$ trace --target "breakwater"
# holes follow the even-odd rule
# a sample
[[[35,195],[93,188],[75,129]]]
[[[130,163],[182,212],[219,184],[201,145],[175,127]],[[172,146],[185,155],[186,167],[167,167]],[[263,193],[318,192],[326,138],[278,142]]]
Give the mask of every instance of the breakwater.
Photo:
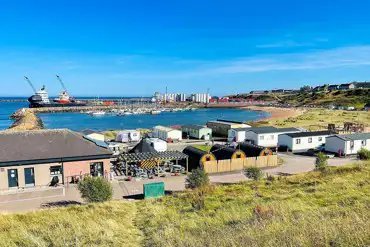
[[[44,127],[42,120],[34,113],[28,109],[23,108],[17,111],[10,116],[10,118],[14,120],[14,123],[7,129],[10,130],[16,131],[29,130],[34,130],[43,129]]]

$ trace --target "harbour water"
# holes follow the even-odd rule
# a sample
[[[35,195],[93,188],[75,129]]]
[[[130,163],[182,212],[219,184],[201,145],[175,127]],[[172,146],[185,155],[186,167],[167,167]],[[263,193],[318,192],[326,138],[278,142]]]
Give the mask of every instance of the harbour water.
[[[97,131],[119,129],[153,128],[153,126],[160,125],[170,126],[188,124],[205,124],[208,120],[224,119],[238,121],[252,121],[264,118],[268,116],[268,113],[260,112],[256,112],[238,109],[222,109],[209,108],[205,109],[198,109],[194,111],[172,112],[163,112],[157,115],[143,114],[138,115],[122,116],[111,115],[107,114],[103,116],[92,116],[87,114],[75,113],[60,113],[40,114],[39,116],[42,120],[46,128],[67,128],[76,131],[80,131],[86,129],[92,129]],[[9,127],[13,121],[9,119],[9,115],[15,111],[23,107],[27,107],[27,102],[2,102],[0,105],[0,130],[5,129]]]

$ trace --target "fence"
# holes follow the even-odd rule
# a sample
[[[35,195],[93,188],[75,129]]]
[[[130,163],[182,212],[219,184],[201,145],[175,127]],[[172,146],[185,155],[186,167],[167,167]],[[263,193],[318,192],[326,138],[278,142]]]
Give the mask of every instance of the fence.
[[[226,160],[210,161],[204,162],[203,166],[204,170],[208,173],[215,173],[235,171],[242,170],[250,166],[254,166],[262,168],[263,167],[268,167],[277,166],[278,164],[278,160],[277,155],[271,155],[273,156],[268,156],[250,157],[242,159],[234,159]]]

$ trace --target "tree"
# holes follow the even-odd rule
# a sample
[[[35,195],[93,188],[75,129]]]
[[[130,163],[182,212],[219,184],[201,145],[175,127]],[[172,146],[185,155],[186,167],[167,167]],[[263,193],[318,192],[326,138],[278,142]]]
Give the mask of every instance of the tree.
[[[322,171],[326,170],[328,165],[328,161],[327,163],[328,157],[326,155],[320,152],[321,153],[318,153],[316,158],[315,165],[315,170]]]
[[[250,179],[256,180],[257,181],[263,178],[264,175],[262,169],[259,168],[254,166],[249,166],[251,167],[246,168],[244,171],[245,176]]]
[[[82,198],[88,202],[102,202],[107,201],[112,199],[113,191],[111,184],[103,178],[101,177],[85,177],[84,179],[79,182],[78,187],[79,190]]]
[[[198,169],[200,168],[193,170],[191,174],[189,175],[188,176],[186,180],[186,187],[191,189],[200,188],[209,185],[210,181],[207,173],[202,169]]]

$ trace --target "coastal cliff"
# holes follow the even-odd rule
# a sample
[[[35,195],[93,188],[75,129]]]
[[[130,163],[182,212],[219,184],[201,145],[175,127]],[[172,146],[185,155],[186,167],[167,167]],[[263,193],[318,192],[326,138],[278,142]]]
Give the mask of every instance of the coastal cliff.
[[[10,118],[16,121],[7,129],[10,130],[16,131],[23,130],[36,130],[43,129],[44,127],[42,120],[32,111],[28,109],[23,108],[19,110],[18,110],[11,115]]]

